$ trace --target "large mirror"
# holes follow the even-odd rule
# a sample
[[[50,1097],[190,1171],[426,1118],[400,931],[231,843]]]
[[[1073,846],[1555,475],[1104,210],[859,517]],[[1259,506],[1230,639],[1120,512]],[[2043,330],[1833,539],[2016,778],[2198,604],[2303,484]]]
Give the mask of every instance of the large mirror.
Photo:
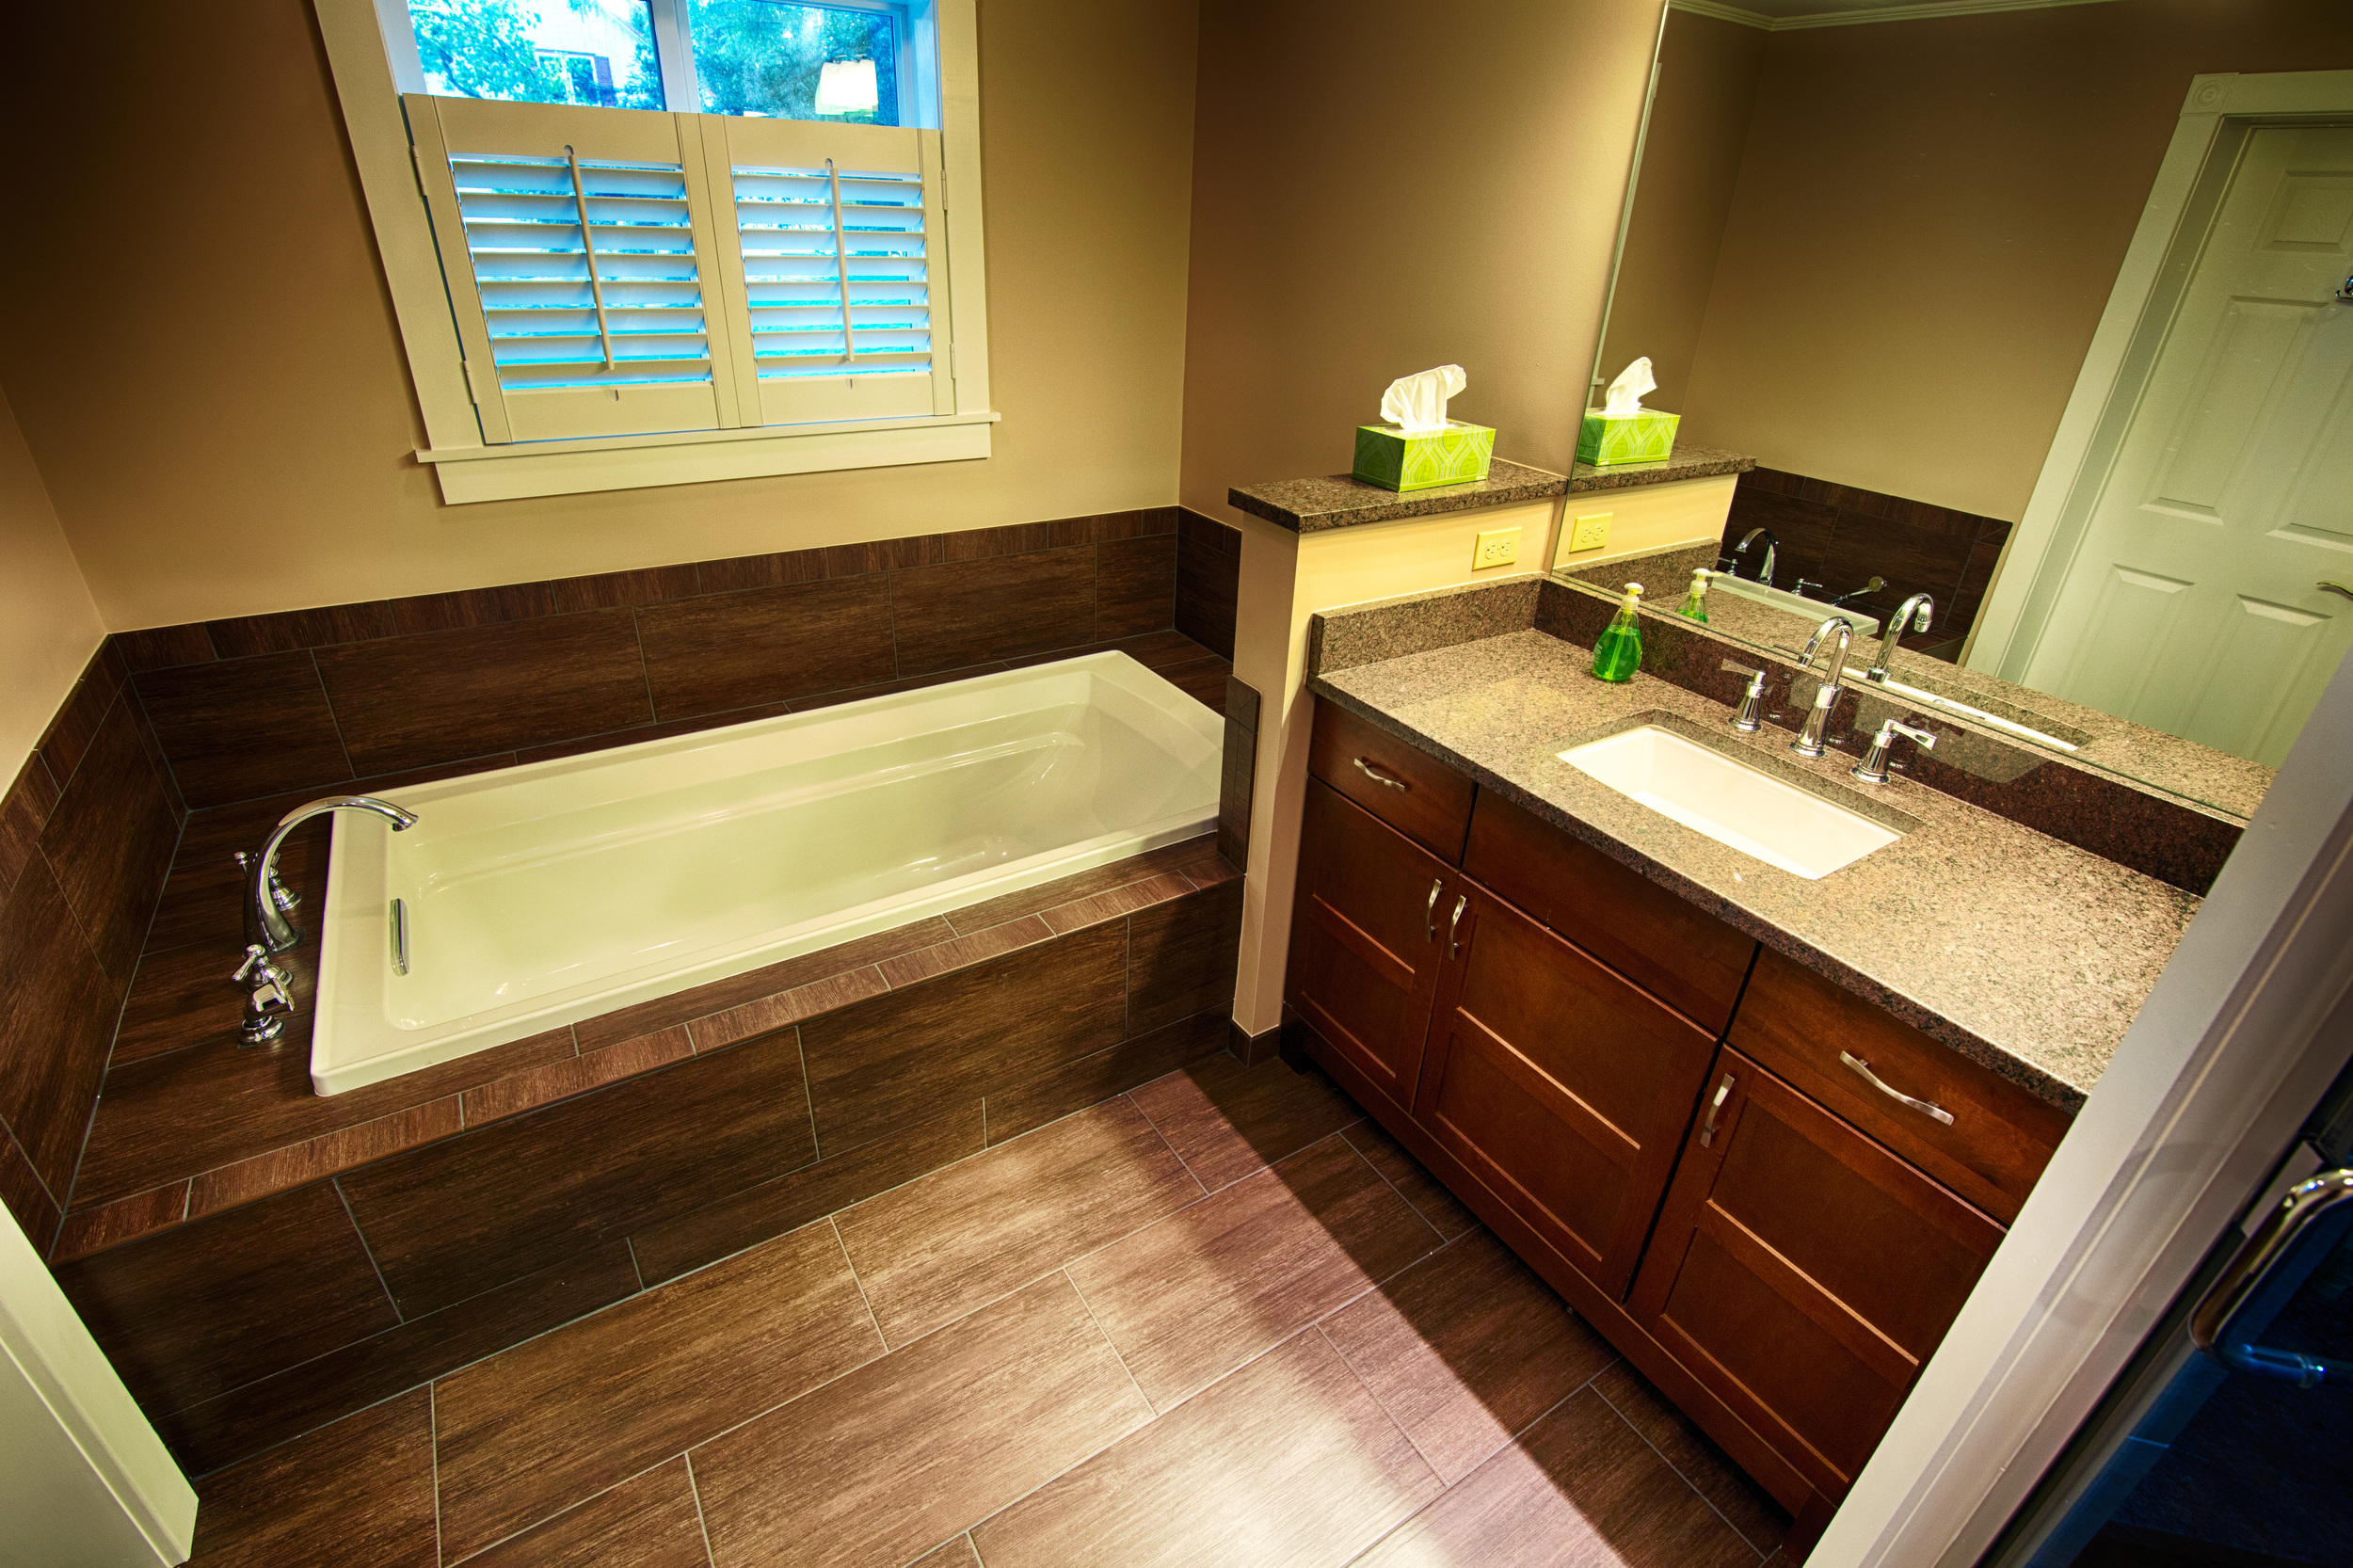
[[[1646,355],[1658,383],[1645,404],[1682,416],[1676,443],[1748,454],[1722,538],[1576,572],[1598,592],[1643,577],[1656,613],[1673,614],[1694,568],[1721,572],[1706,598],[1712,632],[1788,656],[1834,606],[1872,643],[1910,602],[1892,672],[1910,686],[2008,723],[2008,732],[2241,814],[2250,809],[2353,638],[2353,8],[2285,0],[1875,7],[1872,0],[1675,0],[1669,8],[1591,400],[1629,360]]]

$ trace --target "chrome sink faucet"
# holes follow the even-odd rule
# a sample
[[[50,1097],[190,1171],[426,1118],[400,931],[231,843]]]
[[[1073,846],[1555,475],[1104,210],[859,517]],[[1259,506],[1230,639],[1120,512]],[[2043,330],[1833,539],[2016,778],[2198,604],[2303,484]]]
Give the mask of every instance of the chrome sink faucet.
[[[1762,526],[1750,529],[1735,548],[1735,553],[1745,557],[1752,543],[1761,537],[1766,541],[1760,572],[1756,580],[1762,586],[1772,587],[1777,546],[1777,539],[1769,530]]]
[[[1818,758],[1825,753],[1824,734],[1832,710],[1841,693],[1853,631],[1852,622],[1841,615],[1826,618],[1806,644],[1799,658],[1799,668],[1811,669],[1826,639],[1834,638],[1827,667],[1800,737],[1791,744],[1791,749],[1802,757]]]
[[[418,815],[392,803],[373,797],[337,796],[312,801],[283,815],[257,856],[240,852],[235,858],[248,876],[244,904],[246,947],[244,961],[232,978],[249,987],[241,1038],[251,1046],[274,1040],[283,1032],[283,1016],[292,1010],[293,976],[273,958],[297,945],[301,936],[287,917],[299,903],[279,879],[275,866],[284,840],[294,828],[318,816],[344,810],[365,811],[387,819],[397,833],[416,824]]]
[[[1912,629],[1926,633],[1931,627],[1933,601],[1931,596],[1926,593],[1915,593],[1908,598],[1886,623],[1876,659],[1864,678],[1874,683],[1883,682],[1890,678],[1890,661],[1909,620],[1913,622]]]

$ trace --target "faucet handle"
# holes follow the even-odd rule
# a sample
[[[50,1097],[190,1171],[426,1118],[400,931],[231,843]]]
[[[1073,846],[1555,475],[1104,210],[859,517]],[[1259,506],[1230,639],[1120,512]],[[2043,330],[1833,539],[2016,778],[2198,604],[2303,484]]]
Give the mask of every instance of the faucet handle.
[[[1759,711],[1767,689],[1769,679],[1768,671],[1762,667],[1750,667],[1737,661],[1727,658],[1721,662],[1721,670],[1749,677],[1749,680],[1734,718],[1730,722],[1735,729],[1744,733],[1756,733],[1761,728]]]
[[[1883,721],[1881,729],[1881,741],[1892,744],[1892,734],[1900,734],[1911,739],[1923,748],[1934,749],[1938,736],[1933,732],[1909,725],[1891,717]]]
[[[1904,723],[1891,716],[1882,722],[1865,758],[1851,771],[1854,777],[1865,783],[1883,784],[1889,780],[1888,755],[1896,734],[1901,734],[1913,740],[1923,748],[1933,749],[1937,738],[1934,733]]]

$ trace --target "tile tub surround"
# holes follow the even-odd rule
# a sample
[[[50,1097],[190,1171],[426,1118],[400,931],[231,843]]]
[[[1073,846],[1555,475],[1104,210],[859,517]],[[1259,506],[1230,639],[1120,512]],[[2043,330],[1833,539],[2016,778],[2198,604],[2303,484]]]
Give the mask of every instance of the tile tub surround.
[[[552,1563],[866,1562],[939,1568],[1259,1561],[1614,1561],[1635,1568],[1754,1568],[1780,1546],[1790,1522],[1322,1077],[1213,1057],[686,1274],[575,1314],[576,1320],[201,1480],[197,1564],[268,1561]]]
[[[101,647],[0,800],[0,1198],[39,1250],[47,1251],[59,1229],[120,1007],[160,896],[185,815],[126,679],[120,654],[110,644]]]
[[[341,1096],[308,1092],[305,1013],[275,1049],[241,1050],[233,1036],[241,998],[222,978],[235,942],[220,936],[152,954],[130,1007],[52,1267],[137,1398],[190,1467],[212,1468],[610,1301],[615,1282],[665,1279],[1226,1047],[1242,882],[1206,836]],[[314,918],[325,836],[289,840],[303,918]],[[193,818],[190,847],[207,856],[226,830]],[[234,888],[205,907],[234,925]]]
[[[1438,515],[1468,509],[1555,497],[1566,493],[1570,483],[1562,475],[1497,459],[1491,462],[1489,478],[1480,482],[1401,493],[1364,483],[1346,473],[1261,483],[1229,488],[1227,503],[1241,511],[1299,534]]]
[[[1229,661],[1233,657],[1241,548],[1241,531],[1187,508],[1180,508],[1175,628]]]
[[[1164,507],[150,629],[112,639],[186,803],[200,808],[306,788],[313,793],[376,775],[590,743],[607,745],[1008,667],[1012,664],[1167,637],[1191,657],[1156,667],[1213,708],[1220,702],[1230,652],[1233,586],[1200,560],[1181,572],[1178,508]],[[1188,620],[1214,633],[1222,615],[1225,653],[1175,633],[1183,588]]]
[[[1433,756],[2067,1111],[2081,1106],[2198,905],[2196,896],[1904,777],[1868,796],[1921,821],[1921,828],[1826,879],[1811,883],[1753,860],[1619,795],[1553,755],[1577,741],[1659,712],[1700,725],[1734,752],[1752,751],[1772,767],[1811,775],[1826,791],[1858,792],[1843,755],[1809,761],[1793,757],[1778,730],[1745,738],[1728,729],[1724,705],[1646,673],[1619,687],[1592,679],[1584,648],[1534,629],[1476,638],[1316,675],[1311,689]]]

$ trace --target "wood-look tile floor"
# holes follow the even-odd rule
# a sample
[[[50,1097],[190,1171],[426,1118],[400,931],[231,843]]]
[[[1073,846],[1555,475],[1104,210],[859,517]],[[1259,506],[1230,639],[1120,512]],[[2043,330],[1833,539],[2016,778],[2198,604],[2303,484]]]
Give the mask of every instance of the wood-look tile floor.
[[[883,1568],[1064,1568],[1067,1565],[1395,1565],[1751,1568],[1776,1557],[1788,1519],[1326,1079],[1219,1057],[1046,1126],[366,1410],[200,1481],[196,1563],[381,1568],[856,1564]]]

